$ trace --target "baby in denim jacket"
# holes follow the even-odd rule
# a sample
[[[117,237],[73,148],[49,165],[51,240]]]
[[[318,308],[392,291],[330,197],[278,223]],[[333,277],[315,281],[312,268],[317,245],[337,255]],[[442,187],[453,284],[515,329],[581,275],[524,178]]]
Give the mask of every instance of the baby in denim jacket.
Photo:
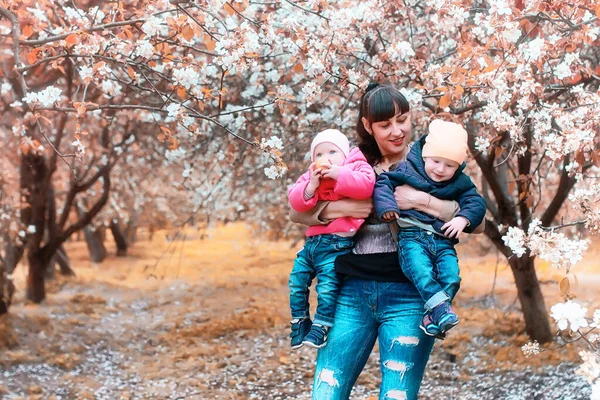
[[[400,227],[398,235],[398,249],[400,264],[405,275],[416,287],[425,302],[425,311],[420,328],[428,335],[443,338],[446,331],[458,324],[458,317],[452,307],[452,302],[460,286],[460,274],[457,255],[454,247],[461,232],[470,232],[483,222],[486,211],[485,200],[478,193],[471,179],[463,172],[468,149],[467,141],[468,136],[463,127],[455,123],[435,119],[429,126],[429,134],[423,137],[412,146],[406,161],[399,163],[395,170],[381,174],[377,180],[374,193],[374,204],[377,214],[381,220],[390,221],[396,220]],[[442,200],[454,200],[459,203],[460,211],[452,220],[447,223],[418,210],[399,210],[394,195],[394,188],[406,184]]]

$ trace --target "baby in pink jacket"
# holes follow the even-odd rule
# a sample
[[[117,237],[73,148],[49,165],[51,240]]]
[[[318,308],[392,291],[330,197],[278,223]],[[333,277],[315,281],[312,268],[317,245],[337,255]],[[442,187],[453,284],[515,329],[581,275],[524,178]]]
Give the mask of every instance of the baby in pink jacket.
[[[351,251],[354,245],[354,235],[365,220],[348,217],[342,217],[334,220],[327,225],[310,226],[306,233],[307,238],[304,246],[297,255],[289,280],[291,316],[291,345],[294,350],[305,344],[311,347],[320,348],[326,345],[328,330],[333,324],[339,286],[334,264],[336,257]],[[306,212],[313,208],[319,201],[334,201],[347,198],[358,199],[371,199],[376,177],[359,148],[350,149],[348,138],[338,130],[329,129],[319,133],[313,140],[311,146],[311,163],[308,169],[288,191],[289,201],[292,208],[299,212]],[[315,276],[319,279],[316,288],[318,300],[314,324],[309,317],[309,288]]]

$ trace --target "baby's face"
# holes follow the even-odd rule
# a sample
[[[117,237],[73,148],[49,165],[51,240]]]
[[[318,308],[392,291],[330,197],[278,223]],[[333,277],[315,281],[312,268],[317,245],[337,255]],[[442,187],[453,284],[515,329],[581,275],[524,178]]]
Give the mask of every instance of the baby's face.
[[[451,179],[454,175],[460,165],[456,162],[451,160],[439,157],[424,157],[425,171],[429,178],[436,182],[443,182]]]
[[[324,142],[317,145],[314,150],[314,162],[318,162],[320,164],[327,162],[333,165],[342,166],[344,162],[345,158],[344,154],[337,146],[332,143],[328,142]]]

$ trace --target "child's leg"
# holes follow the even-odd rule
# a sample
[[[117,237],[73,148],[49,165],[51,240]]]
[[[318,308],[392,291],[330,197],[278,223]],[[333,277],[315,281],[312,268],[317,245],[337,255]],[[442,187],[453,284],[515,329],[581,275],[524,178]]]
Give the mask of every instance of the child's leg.
[[[297,255],[290,275],[288,284],[290,291],[290,306],[292,319],[301,319],[309,317],[309,288],[316,274],[315,270],[312,265],[307,251],[305,246]]]
[[[317,277],[317,283],[316,287],[318,303],[314,320],[315,324],[331,327],[333,323],[334,316],[340,284],[338,277],[335,271],[335,260],[338,256],[346,254],[351,251],[355,243],[354,238],[331,235],[326,237],[329,240],[323,240],[315,250],[315,266]]]
[[[425,308],[430,311],[439,304],[449,300],[449,296],[444,291],[442,287],[437,281],[438,273],[436,266],[432,263],[432,252],[435,248],[433,234],[418,228],[404,228],[400,230],[399,237],[398,248],[402,270],[410,281],[414,284],[425,303]]]
[[[335,259],[340,255],[347,254],[355,244],[353,238],[340,237],[328,234],[315,250],[315,266],[317,273],[317,278],[318,282],[316,286],[317,296],[317,308],[313,324],[310,331],[303,340],[303,343],[311,347],[320,348],[326,345],[327,341],[328,331],[333,325],[333,323],[340,285],[338,277],[335,271]]]
[[[448,240],[440,237],[437,241],[437,256],[436,261],[438,272],[438,281],[444,291],[450,298],[450,303],[454,299],[460,287],[461,280],[457,254],[453,244]]]

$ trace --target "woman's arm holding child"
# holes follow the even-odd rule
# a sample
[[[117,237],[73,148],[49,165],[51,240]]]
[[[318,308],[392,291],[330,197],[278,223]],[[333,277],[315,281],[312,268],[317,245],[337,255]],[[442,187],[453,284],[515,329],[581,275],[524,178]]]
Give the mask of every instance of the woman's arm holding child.
[[[362,200],[346,199],[334,201],[335,202],[320,201],[310,210],[306,212],[298,212],[291,209],[289,216],[292,222],[300,223],[307,226],[320,225],[325,225],[329,223],[334,219],[346,216],[354,218],[367,218],[371,213],[373,209],[373,204],[371,199]]]
[[[433,216],[443,221],[447,222],[453,219],[460,210],[458,202],[447,200],[441,200],[427,193],[419,191],[407,185],[402,185],[395,188],[395,198],[401,210],[416,209]],[[472,233],[478,234],[483,232],[485,228],[485,219],[481,224],[474,229]]]

